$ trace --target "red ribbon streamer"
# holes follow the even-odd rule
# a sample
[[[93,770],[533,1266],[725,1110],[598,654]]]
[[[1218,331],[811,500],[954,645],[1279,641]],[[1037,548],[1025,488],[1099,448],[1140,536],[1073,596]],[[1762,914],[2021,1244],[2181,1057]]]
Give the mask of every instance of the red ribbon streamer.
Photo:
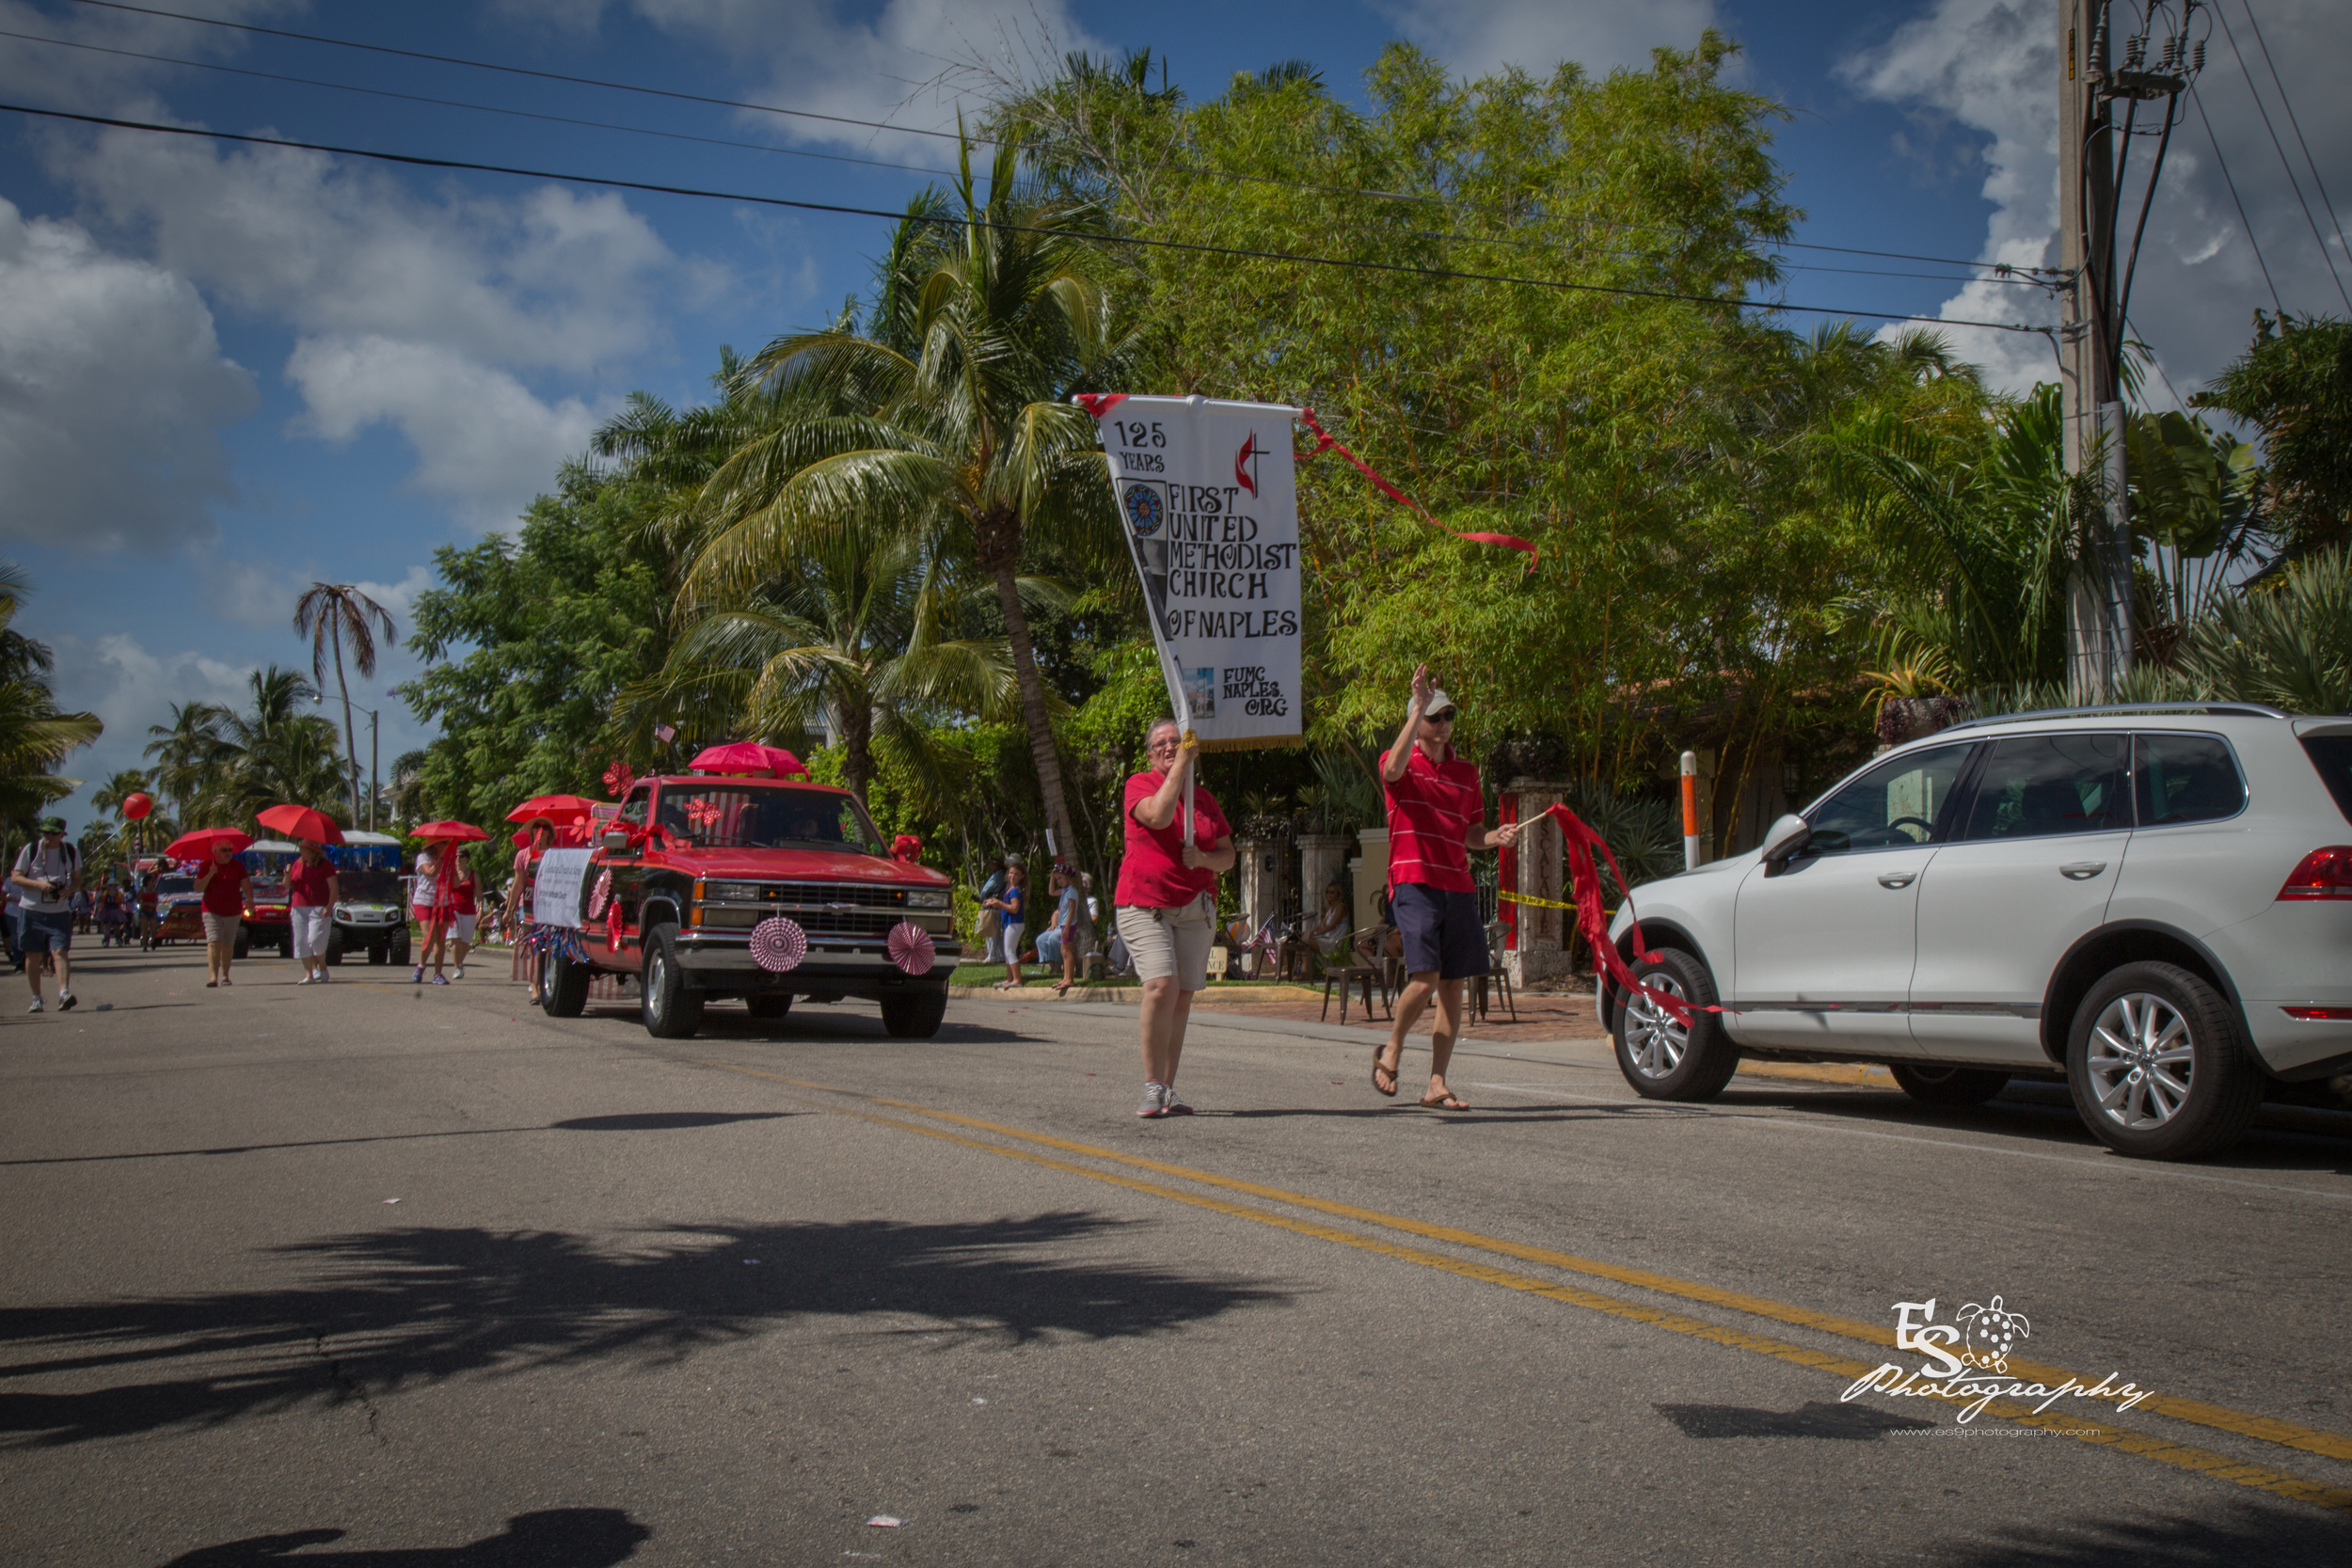
[[[1318,436],[1317,446],[1305,456],[1311,457],[1328,450],[1336,451],[1390,498],[1418,515],[1424,523],[1463,540],[1521,550],[1529,556],[1526,574],[1533,575],[1540,555],[1535,545],[1524,539],[1507,534],[1456,531],[1438,521],[1417,501],[1402,492],[1343,445],[1323,429],[1311,409],[1302,407],[1297,418]]]
[[[1604,839],[1563,804],[1555,804],[1543,814],[1556,818],[1561,826],[1578,926],[1595,954],[1596,961],[1612,981],[1630,992],[1641,992],[1688,1029],[1692,1026],[1693,1005],[1640,982],[1631,972],[1610,939],[1601,900],[1601,886],[1592,850],[1597,848],[1621,887],[1630,887]],[[1634,957],[1642,962],[1655,962],[1657,955],[1645,947],[1637,918],[1629,930]],[[1725,1009],[1711,1004],[1694,1009],[1720,1014]]]

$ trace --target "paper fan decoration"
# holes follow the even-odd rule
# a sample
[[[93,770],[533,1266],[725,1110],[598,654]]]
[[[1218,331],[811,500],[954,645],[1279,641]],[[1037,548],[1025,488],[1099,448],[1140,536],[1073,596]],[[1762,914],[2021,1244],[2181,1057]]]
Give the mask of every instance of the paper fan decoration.
[[[750,950],[756,963],[770,973],[786,973],[799,966],[807,953],[807,938],[803,928],[791,919],[774,915],[759,923],[750,934]]]
[[[612,881],[612,871],[608,868],[602,871],[593,891],[588,913],[591,919],[600,918],[604,915],[607,902],[611,895]]]
[[[930,932],[910,922],[901,922],[890,929],[886,942],[888,955],[895,965],[910,976],[918,977],[928,974],[936,963],[936,945]]]

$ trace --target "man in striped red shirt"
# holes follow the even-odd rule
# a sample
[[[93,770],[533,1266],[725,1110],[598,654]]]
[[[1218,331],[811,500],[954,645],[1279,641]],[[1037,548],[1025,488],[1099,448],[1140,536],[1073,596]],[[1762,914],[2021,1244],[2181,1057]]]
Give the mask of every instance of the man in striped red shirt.
[[[1514,844],[1521,829],[1515,823],[1490,832],[1484,827],[1485,806],[1476,767],[1456,755],[1451,743],[1457,708],[1421,666],[1414,674],[1407,714],[1395,744],[1380,759],[1389,832],[1391,914],[1404,947],[1407,984],[1396,1003],[1391,1036],[1375,1055],[1372,1083],[1386,1097],[1397,1093],[1405,1038],[1435,995],[1439,1014],[1432,1032],[1432,1067],[1427,1092],[1419,1103],[1432,1109],[1469,1110],[1446,1084],[1445,1071],[1461,1027],[1463,979],[1489,972],[1487,949],[1469,861],[1470,851]]]

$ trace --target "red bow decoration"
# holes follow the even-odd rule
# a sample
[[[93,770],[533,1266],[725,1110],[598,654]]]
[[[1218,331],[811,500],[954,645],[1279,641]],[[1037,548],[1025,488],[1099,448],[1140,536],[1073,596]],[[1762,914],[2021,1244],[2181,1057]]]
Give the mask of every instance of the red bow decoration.
[[[1646,985],[1635,977],[1610,939],[1601,902],[1601,890],[1593,850],[1597,848],[1621,887],[1630,887],[1604,839],[1563,804],[1554,804],[1545,815],[1557,818],[1562,830],[1578,926],[1596,957],[1596,960],[1612,981],[1630,992],[1641,992],[1688,1029],[1692,1023],[1692,1005]],[[1657,955],[1645,946],[1637,919],[1629,928],[1630,944],[1636,958],[1645,962],[1654,961]],[[1724,1008],[1712,1005],[1694,1009],[1721,1014]]]
[[[649,847],[658,849],[664,847],[667,834],[660,825],[616,821],[609,831],[616,829],[627,834],[628,851],[633,852]]]
[[[917,863],[923,847],[920,838],[913,834],[901,833],[895,836],[892,847],[892,858],[910,863]]]
[[[615,760],[603,774],[603,782],[609,794],[616,798],[624,798],[635,783],[635,776],[625,761]]]
[[[1323,429],[1311,409],[1302,408],[1297,418],[1319,437],[1317,444],[1306,456],[1311,457],[1327,450],[1336,451],[1391,499],[1414,512],[1425,523],[1466,541],[1499,546],[1523,551],[1530,557],[1525,573],[1533,575],[1539,558],[1537,547],[1527,540],[1508,534],[1457,531],[1439,522],[1416,500],[1409,498]]]
[[[610,904],[607,914],[606,925],[609,953],[616,955],[621,951],[625,924],[623,905],[620,900],[615,899]]]

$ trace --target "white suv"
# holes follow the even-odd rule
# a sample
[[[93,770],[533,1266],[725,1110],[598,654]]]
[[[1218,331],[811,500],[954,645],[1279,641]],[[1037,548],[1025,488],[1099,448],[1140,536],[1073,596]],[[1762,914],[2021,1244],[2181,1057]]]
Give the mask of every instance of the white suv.
[[[1719,1093],[1742,1057],[1882,1062],[1913,1097],[1936,1106],[1979,1103],[2014,1077],[2065,1080],[2090,1131],[2122,1154],[2186,1159],[2219,1151],[2242,1136],[2272,1080],[2305,1083],[2352,1071],[2352,717],[2298,718],[2257,705],[2212,704],[2067,709],[1970,721],[1878,756],[1804,812],[1774,822],[1758,849],[1634,889],[1611,931],[1629,959],[1633,917],[1655,958],[1632,966],[1647,986],[1724,1011],[1695,1014],[1688,1030],[1647,998],[1604,984],[1597,1001],[1627,1080],[1645,1097],[1700,1101]]]

